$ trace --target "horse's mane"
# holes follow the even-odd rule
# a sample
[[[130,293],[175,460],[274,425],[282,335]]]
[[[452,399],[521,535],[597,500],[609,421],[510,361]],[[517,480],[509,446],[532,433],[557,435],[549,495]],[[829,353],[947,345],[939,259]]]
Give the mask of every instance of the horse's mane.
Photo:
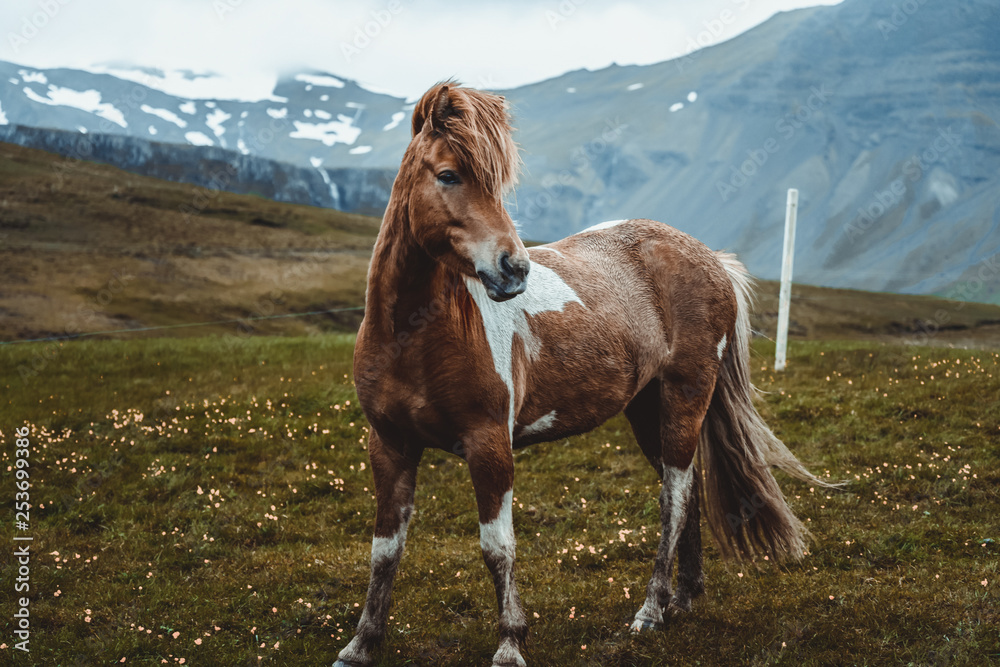
[[[518,148],[511,135],[512,129],[507,103],[502,96],[464,87],[454,81],[446,81],[435,86],[425,93],[414,109],[412,127],[414,137],[424,129],[425,123],[430,122],[432,130],[445,138],[459,161],[462,168],[471,172],[487,191],[499,199],[516,184],[521,165]]]

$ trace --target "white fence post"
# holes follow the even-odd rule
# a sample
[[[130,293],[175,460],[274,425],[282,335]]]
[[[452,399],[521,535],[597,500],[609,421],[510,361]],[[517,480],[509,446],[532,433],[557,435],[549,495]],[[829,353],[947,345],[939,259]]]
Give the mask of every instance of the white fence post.
[[[798,200],[798,189],[789,189],[787,195],[785,227],[780,291],[779,296],[779,311],[777,329],[777,338],[775,364],[775,371],[783,371],[786,365],[792,275]]]

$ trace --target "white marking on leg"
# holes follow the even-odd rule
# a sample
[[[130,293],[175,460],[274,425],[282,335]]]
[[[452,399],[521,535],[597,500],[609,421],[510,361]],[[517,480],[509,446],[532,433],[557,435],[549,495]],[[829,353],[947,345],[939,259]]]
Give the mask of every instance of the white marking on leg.
[[[490,522],[485,524],[480,524],[481,547],[483,551],[492,555],[509,557],[513,558],[515,543],[512,521],[512,489],[504,493],[498,516]]]
[[[683,521],[686,515],[687,504],[693,483],[694,466],[689,465],[687,469],[683,471],[666,465],[664,471],[664,486],[670,488],[670,516],[671,522],[670,531],[670,550],[671,554],[675,552],[677,542],[679,538]]]
[[[513,574],[516,547],[512,519],[512,490],[508,490],[502,498],[498,516],[490,522],[480,525],[480,538],[482,550],[493,575],[497,577],[501,590],[497,591],[502,601],[500,611],[500,628],[520,628],[525,626],[526,620],[518,599]],[[516,641],[507,636],[501,642],[493,660],[494,665],[526,665],[520,654]]]
[[[478,279],[465,277],[466,285],[481,314],[495,369],[509,390],[508,431],[512,442],[515,411],[515,396],[513,382],[513,340],[515,333],[520,337],[529,360],[537,359],[542,345],[533,334],[529,325],[528,316],[534,316],[544,312],[562,312],[569,303],[577,303],[586,307],[572,288],[551,268],[532,262],[526,291],[515,298],[502,302],[496,302],[489,298],[483,285]]]
[[[413,505],[402,508],[401,514],[403,518],[395,534],[390,537],[373,537],[372,544],[371,561],[373,577],[377,568],[389,567],[394,569],[401,558],[404,548],[409,520],[412,516]],[[374,602],[377,607],[382,606],[380,601],[366,599],[358,627],[358,631],[348,644],[338,655],[338,659],[353,664],[369,664],[371,660],[370,647],[366,646],[362,638],[362,633],[374,627],[379,623],[384,623],[385,619],[372,619],[369,615],[369,605]],[[389,596],[389,590],[387,586],[384,595]],[[369,595],[375,590],[370,586]]]
[[[726,347],[727,340],[727,336],[728,335],[724,334],[717,347],[717,354],[719,359],[721,360]]]
[[[556,423],[556,411],[554,410],[541,417],[532,423],[523,427],[520,433],[521,436],[529,435],[547,431]]]
[[[581,230],[579,233],[608,229],[629,221],[628,219],[624,219],[620,220],[614,220],[602,222]]]
[[[384,560],[397,560],[400,558],[405,545],[408,521],[403,521],[400,527],[394,535],[390,537],[373,537],[371,558],[373,563],[380,562]],[[404,511],[404,516],[410,514]],[[412,513],[412,505],[410,511]]]
[[[661,526],[663,533],[658,551],[656,565],[647,589],[647,595],[643,605],[637,613],[630,629],[635,632],[662,624],[663,618],[659,592],[669,587],[669,574],[671,564],[676,554],[676,549],[694,481],[694,466],[690,464],[685,471],[667,465],[664,470],[663,485],[661,492],[661,505],[667,504],[669,511],[670,526]],[[663,563],[659,562],[662,555]]]

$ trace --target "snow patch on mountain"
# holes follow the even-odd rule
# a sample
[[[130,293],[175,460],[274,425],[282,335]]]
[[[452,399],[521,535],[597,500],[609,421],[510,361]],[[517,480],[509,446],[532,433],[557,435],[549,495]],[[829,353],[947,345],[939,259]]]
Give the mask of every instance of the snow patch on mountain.
[[[43,72],[24,70],[26,69],[21,69],[18,73],[20,74],[24,83],[39,83],[44,85],[49,82],[46,76]]]
[[[295,80],[320,87],[331,87],[342,88],[346,85],[343,81],[334,77],[325,75],[314,75],[301,73],[295,76]]]
[[[299,121],[292,121],[296,129],[288,136],[292,138],[319,141],[328,146],[338,143],[353,144],[361,134],[361,129],[353,125],[353,119],[343,115],[339,115],[337,120],[324,123],[310,123]]]
[[[214,146],[214,141],[203,133],[198,131],[193,131],[185,134],[185,139],[190,143],[197,146]]]
[[[225,132],[223,125],[224,122],[232,118],[232,114],[226,113],[220,109],[216,109],[206,117],[206,124],[220,140]]]
[[[392,115],[391,121],[383,127],[383,131],[388,131],[393,129],[398,126],[403,119],[406,115],[405,112],[397,112]]]
[[[47,97],[43,97],[27,86],[23,90],[25,95],[33,101],[52,106],[65,106],[82,110],[96,115],[119,125],[124,128],[129,127],[122,112],[111,104],[101,102],[101,93],[96,90],[78,91],[49,84]]]
[[[183,129],[187,127],[187,122],[182,119],[176,114],[167,109],[155,108],[148,105],[144,104],[139,108],[144,112],[153,115],[172,123]]]

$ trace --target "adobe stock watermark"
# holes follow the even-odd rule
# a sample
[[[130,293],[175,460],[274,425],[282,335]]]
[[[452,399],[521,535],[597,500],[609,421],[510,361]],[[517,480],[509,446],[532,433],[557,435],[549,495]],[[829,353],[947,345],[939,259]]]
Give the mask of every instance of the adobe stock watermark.
[[[902,202],[907,190],[907,181],[916,182],[923,178],[929,168],[939,161],[948,153],[961,144],[961,137],[954,132],[953,125],[946,129],[942,129],[929,147],[904,162],[901,176],[892,181],[886,189],[875,192],[870,203],[857,209],[857,216],[843,227],[844,234],[854,244],[883,216]]]
[[[523,217],[527,220],[535,220],[561,195],[564,188],[570,186],[578,175],[590,167],[597,158],[608,150],[618,139],[629,125],[621,123],[619,116],[613,119],[606,120],[604,130],[595,138],[573,149],[570,154],[571,167],[563,170],[556,174],[547,174],[541,181],[542,191],[533,197],[525,207]]]
[[[30,444],[28,427],[24,426],[15,429],[14,475],[15,479],[15,527],[18,532],[13,538],[17,545],[14,551],[17,567],[14,590],[20,597],[15,598],[14,633],[20,641],[14,645],[17,650],[30,653],[30,598],[26,596],[30,591],[30,543],[34,539],[30,534]]]
[[[904,1],[892,6],[893,11],[888,19],[881,19],[876,22],[876,26],[880,31],[884,39],[888,40],[891,35],[899,31],[920,8],[926,4],[928,0],[902,0]]]
[[[89,301],[78,306],[75,315],[64,327],[64,335],[58,336],[42,345],[34,347],[35,352],[27,362],[19,365],[17,370],[22,382],[26,384],[40,373],[51,363],[58,359],[63,349],[60,339],[74,338],[92,328],[103,313],[93,309]],[[110,277],[101,289],[97,290],[92,299],[92,303],[100,307],[107,307],[136,277],[113,269]]]
[[[228,162],[221,166],[214,168],[209,175],[207,186],[197,187],[190,203],[181,205],[178,209],[185,223],[189,223],[203,212],[233,183],[239,180],[239,171],[233,162]],[[271,116],[267,126],[259,130],[244,143],[250,155],[261,155],[269,144],[273,142],[277,136],[284,136],[292,122],[286,117],[276,118]]]
[[[235,329],[236,333],[226,333],[223,338],[226,343],[231,347],[241,341],[251,338],[256,332],[254,322],[282,316],[276,313],[277,307],[285,304],[286,291],[291,285],[306,278],[310,273],[317,272],[324,267],[322,260],[316,254],[309,254],[284,269],[273,281],[274,287],[264,296],[258,298],[250,314],[237,320]],[[248,248],[243,251],[258,250],[268,252],[268,248],[261,246],[257,248]]]
[[[212,4],[213,11],[216,13],[217,18],[221,21],[238,8],[243,5],[244,0],[214,0]]]
[[[38,10],[28,15],[23,16],[17,32],[11,31],[7,33],[8,44],[14,54],[18,54],[22,48],[26,46],[61,12],[62,8],[69,4],[73,0],[39,0],[36,4]]]
[[[954,314],[964,309],[967,303],[981,297],[987,285],[1000,279],[1000,252],[980,260],[976,267],[974,276],[955,287],[946,294],[946,298],[957,300],[955,306],[948,309],[940,308],[936,310],[933,317],[928,320],[923,320],[917,323],[918,330],[912,337],[904,339],[903,344],[908,345],[929,345],[938,336],[939,332],[951,322]]]
[[[730,166],[730,176],[728,180],[716,180],[716,188],[723,202],[727,201],[749,182],[769,160],[771,156],[777,153],[793,139],[799,130],[805,126],[807,122],[827,104],[834,93],[824,84],[812,86],[805,103],[793,112],[788,112],[774,123],[775,135],[768,137],[759,147],[746,150],[747,158],[737,166]]]
[[[51,167],[55,179],[49,184],[48,189],[53,192],[60,190],[65,183],[67,176],[76,170],[83,163],[88,163],[94,160],[94,155],[99,140],[88,133],[78,135],[74,140],[71,149],[62,158]],[[125,107],[132,111],[140,109],[147,96],[147,88],[142,84],[138,84],[131,87],[126,95],[115,98],[110,104],[118,109]],[[110,135],[117,123],[105,118],[101,122],[97,130],[100,135]],[[148,76],[143,80],[149,82]]]
[[[581,6],[586,4],[587,0],[561,0],[555,7],[555,9],[547,9],[545,12],[545,17],[550,29],[554,31],[558,29],[559,25],[572,17]]]
[[[392,24],[394,20],[405,8],[403,0],[389,0],[383,8],[370,11],[366,21],[362,24],[356,25],[350,42],[341,41],[339,47],[346,62],[350,63],[354,58],[359,56]],[[409,2],[413,0],[405,0]]]
[[[726,36],[727,29],[736,22],[740,14],[751,6],[752,0],[730,0],[731,4],[736,5],[736,10],[725,8],[716,17],[702,22],[704,29],[700,31],[694,36],[688,36],[685,52],[674,57],[674,62],[679,72],[683,72],[686,67],[694,63],[700,55],[702,49],[717,44]]]

